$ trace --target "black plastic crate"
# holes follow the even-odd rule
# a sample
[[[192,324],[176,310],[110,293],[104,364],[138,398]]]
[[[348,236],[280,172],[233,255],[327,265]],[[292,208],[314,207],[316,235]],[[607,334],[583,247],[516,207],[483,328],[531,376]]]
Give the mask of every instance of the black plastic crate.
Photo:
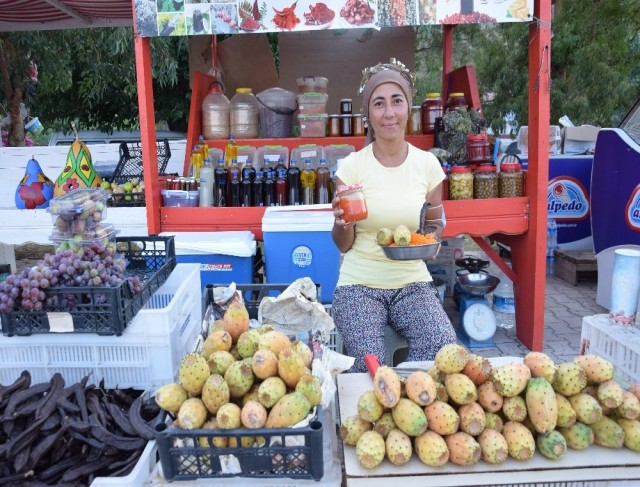
[[[171,420],[166,414],[161,423],[156,425],[156,439],[164,478],[170,481],[179,480],[192,480],[202,478],[225,478],[238,477],[269,478],[286,477],[296,479],[312,479],[318,481],[324,476],[322,407],[317,405],[315,418],[305,427],[295,428],[271,428],[220,430],[205,429],[187,430],[171,427],[167,420]],[[242,437],[265,438],[264,446],[219,448],[212,445],[215,437],[235,438],[239,445]],[[220,457],[224,455],[232,455],[236,457],[241,469],[240,473],[223,473]],[[198,440],[202,438],[206,439],[207,446],[201,447]],[[286,445],[293,440],[295,445]]]
[[[119,147],[119,161],[113,173],[111,180],[127,180],[136,177],[143,178],[143,168],[142,149],[141,142],[130,142],[128,143],[122,142]],[[156,142],[156,147],[158,170],[159,175],[164,175],[171,153],[168,139],[164,139]]]
[[[83,287],[59,287],[46,289],[46,296],[58,304],[47,305],[42,311],[30,311],[18,310],[1,314],[3,334],[7,336],[22,336],[37,333],[51,333],[52,324],[55,331],[60,330],[61,325],[74,333],[96,333],[100,335],[120,335],[138,312],[167,279],[176,266],[174,237],[145,236],[141,237],[116,237],[118,252],[124,254],[127,261],[126,277],[138,276],[144,285],[141,293],[133,294],[126,280],[116,287],[89,286]],[[64,303],[74,303],[70,306]]]

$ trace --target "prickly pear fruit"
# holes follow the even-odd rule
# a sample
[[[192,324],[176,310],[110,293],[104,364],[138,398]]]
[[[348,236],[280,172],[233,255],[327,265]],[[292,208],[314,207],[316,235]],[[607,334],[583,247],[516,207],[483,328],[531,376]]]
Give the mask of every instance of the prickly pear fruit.
[[[562,434],[566,441],[569,448],[577,450],[582,450],[587,448],[594,443],[594,433],[590,426],[580,422],[576,422],[567,428],[559,427],[558,431]]]
[[[373,381],[374,391],[376,397],[382,406],[389,408],[393,408],[399,401],[401,394],[401,382],[399,377],[395,371],[390,367],[384,366],[380,366],[376,371]]]
[[[261,334],[259,344],[259,350],[270,350],[277,356],[285,349],[290,348],[291,344],[291,341],[288,336],[281,332],[276,330],[272,330]]]
[[[589,394],[584,393],[580,393],[569,397],[569,401],[573,409],[576,413],[577,420],[585,424],[590,425],[600,420],[603,416],[601,407],[597,400]]]
[[[206,380],[210,374],[209,366],[206,359],[201,355],[197,353],[188,353],[182,360],[179,369],[179,381],[183,388],[189,393],[195,395],[199,395]]]
[[[531,377],[531,373],[528,367],[522,363],[512,363],[497,367],[492,370],[492,380],[495,384],[496,391],[504,397],[510,397],[518,395],[526,388],[528,381]]]
[[[216,414],[216,420],[220,429],[233,429],[240,428],[242,423],[240,418],[241,412],[241,408],[237,404],[233,403],[226,403],[219,408]]]
[[[606,359],[598,355],[592,354],[588,354],[586,355],[579,355],[574,358],[574,362],[580,365],[584,371],[588,382],[600,383],[609,380],[613,379],[614,367],[613,363]]]
[[[410,436],[418,436],[426,431],[427,427],[427,418],[422,408],[409,399],[405,398],[401,398],[392,410],[393,419],[398,428]]]
[[[481,458],[486,462],[490,464],[499,464],[504,462],[508,457],[508,445],[506,440],[500,432],[494,429],[484,429],[477,438],[477,441],[481,449]]]
[[[224,321],[221,319],[217,319],[210,323],[210,325],[208,331],[208,335],[209,335],[218,330],[224,330]]]
[[[617,408],[622,402],[624,393],[624,389],[614,380],[608,380],[599,384],[597,390],[597,396],[599,401],[608,408]]]
[[[354,446],[356,445],[358,440],[363,433],[372,429],[372,423],[363,420],[357,415],[353,415],[346,418],[339,427],[338,433],[344,444]]]
[[[272,408],[277,402],[277,401],[285,395],[287,391],[286,385],[280,377],[275,376],[266,378],[258,387],[258,401],[266,408]]]
[[[411,237],[411,232],[407,226],[403,225],[398,225],[393,232],[393,240],[397,246],[409,246]]]
[[[536,444],[541,454],[547,458],[554,460],[558,460],[562,458],[566,452],[567,448],[567,443],[563,435],[558,430],[551,430],[551,431],[539,434],[536,439]]]
[[[236,360],[230,352],[226,351],[215,351],[208,356],[207,360],[211,374],[216,374],[223,375],[231,364],[236,361]]]
[[[393,231],[388,228],[380,228],[376,234],[376,240],[377,244],[383,246],[387,246],[393,243]]]
[[[236,343],[241,334],[245,331],[249,329],[250,319],[249,314],[244,304],[238,301],[233,301],[227,308],[223,316],[224,328],[231,336],[234,343]]]
[[[391,463],[398,466],[406,464],[411,458],[413,447],[410,437],[399,429],[396,428],[390,431],[385,441],[385,448],[387,457]]]
[[[292,426],[304,419],[310,411],[311,407],[305,396],[301,393],[295,391],[280,398],[276,404],[272,407],[267,419],[266,428],[282,428]]]
[[[630,386],[628,390],[633,394],[640,400],[640,381],[639,383],[635,383]]]
[[[302,376],[309,370],[305,367],[303,358],[291,350],[291,348],[288,348],[281,351],[278,357],[278,374],[290,389],[294,389]]]
[[[188,394],[180,384],[174,383],[170,383],[162,386],[155,392],[155,400],[157,405],[164,410],[174,413],[177,413],[183,402],[187,400]]]
[[[304,342],[299,340],[295,340],[291,345],[291,350],[302,357],[305,367],[310,368],[312,364],[313,354],[309,346]]]
[[[177,415],[178,422],[181,428],[190,430],[200,428],[205,422],[207,418],[207,410],[200,398],[189,398],[181,405]]]
[[[229,402],[230,396],[228,385],[222,376],[215,374],[207,378],[202,390],[201,398],[205,406],[210,413],[215,415],[221,406]]]
[[[209,357],[213,352],[220,351],[224,351],[228,352],[231,348],[233,344],[233,340],[230,334],[224,330],[215,330],[207,336],[203,344],[202,356]]]
[[[446,374],[462,372],[467,362],[468,356],[468,352],[466,348],[459,344],[455,343],[451,343],[445,345],[439,349],[435,356],[434,363],[438,370]]]
[[[254,429],[261,428],[265,425],[267,417],[267,411],[265,407],[257,401],[249,400],[242,408],[240,418],[243,426],[249,429]]]
[[[198,438],[198,446],[202,448],[211,448],[213,447],[218,448],[226,448],[228,445],[228,438],[221,436],[204,436]],[[219,429],[215,417],[214,417],[204,423],[201,427],[201,429],[215,430]]]
[[[521,396],[514,396],[510,397],[504,398],[502,412],[508,421],[514,421],[523,422],[527,415],[527,407],[525,399]]]
[[[567,397],[577,394],[587,385],[587,380],[584,369],[577,363],[573,362],[562,362],[555,367],[557,371],[556,378],[552,384],[555,391]]]
[[[504,401],[503,396],[496,391],[494,381],[487,381],[479,386],[477,391],[478,401],[485,410],[485,411],[495,413],[499,412],[502,408]]]
[[[461,372],[466,375],[478,386],[484,383],[490,379],[492,368],[490,361],[486,358],[476,354],[468,353],[467,362]]]
[[[303,393],[310,403],[311,407],[313,407],[321,403],[322,399],[322,384],[319,378],[309,374],[308,374],[301,377],[295,388],[296,391]]]
[[[431,376],[434,381],[434,382],[438,382],[443,383],[444,381],[445,373],[439,370],[437,366],[433,365],[427,371],[427,373]]]
[[[249,448],[253,447],[256,440],[254,436],[240,436],[240,445],[238,445],[238,441],[236,437],[228,437],[228,448],[236,448],[239,446],[243,448]]]
[[[594,444],[610,448],[621,448],[624,443],[624,432],[621,426],[616,421],[604,415],[602,418],[594,423],[589,425],[593,431],[594,435]]]
[[[546,433],[556,428],[558,416],[558,404],[555,392],[550,382],[545,377],[535,377],[529,380],[526,391],[526,406],[530,420],[538,433]]]
[[[431,376],[426,371],[413,371],[407,378],[405,384],[406,396],[420,406],[426,406],[435,400],[436,396],[436,386]]]
[[[231,398],[240,398],[251,389],[255,378],[252,371],[252,367],[244,361],[236,361],[230,365],[225,374],[224,378],[228,385]]]
[[[535,451],[535,441],[533,435],[529,429],[521,423],[513,421],[509,421],[504,424],[502,433],[507,442],[509,455],[514,459],[524,461],[530,460],[533,456]]]
[[[577,420],[577,416],[571,404],[567,398],[559,393],[555,393],[558,407],[557,424],[555,425],[559,428],[566,428],[572,426]]]
[[[385,411],[382,415],[373,425],[373,429],[382,435],[385,440],[390,431],[396,427],[395,421],[393,419],[393,414],[389,411]]]
[[[449,399],[459,405],[466,404],[477,401],[477,389],[474,383],[465,375],[461,373],[448,373],[445,378],[445,385]]]
[[[640,418],[640,400],[632,393],[628,391],[624,391],[622,401],[620,405],[616,409],[616,414],[620,417],[627,419],[636,419]]]
[[[475,402],[463,405],[458,410],[458,414],[460,418],[460,429],[470,435],[474,437],[478,435],[484,430],[486,422],[486,416],[485,412],[479,403]]]
[[[535,378],[540,377],[544,377],[549,383],[553,383],[556,375],[556,366],[552,358],[542,352],[529,351],[524,357],[523,362],[530,370],[531,376]]]
[[[640,452],[640,421],[636,420],[632,420],[623,418],[616,418],[615,421],[619,424],[622,429],[624,433],[624,446],[636,452]]]
[[[449,401],[449,397],[445,386],[443,382],[441,382],[435,381],[436,391],[436,400],[444,402],[448,402]]]
[[[436,433],[429,430],[414,439],[414,445],[416,453],[419,459],[425,464],[432,467],[439,467],[446,464],[448,462],[450,454],[446,443],[443,437]]]
[[[360,437],[356,445],[356,455],[359,462],[363,467],[370,469],[374,468],[380,464],[384,459],[386,450],[385,445],[385,441],[380,434],[374,431],[365,431]]]
[[[259,402],[258,393],[259,384],[255,383],[254,383],[251,388],[248,392],[244,394],[239,405],[243,406],[248,402],[252,400],[257,401]]]
[[[242,358],[252,357],[258,349],[260,335],[256,329],[248,329],[241,334],[238,338],[236,344],[238,352]]]
[[[276,354],[270,350],[266,349],[260,349],[253,354],[252,370],[257,377],[263,380],[276,375],[278,370],[278,360]]]
[[[485,412],[485,429],[492,429],[497,431],[501,433],[504,425],[504,421],[500,415],[490,412]]]
[[[443,436],[452,434],[458,431],[460,423],[460,419],[458,413],[452,406],[445,402],[441,401],[435,401],[424,409],[428,422],[428,428],[438,434]]]
[[[375,422],[380,418],[384,411],[384,407],[378,400],[373,390],[368,390],[361,394],[358,400],[357,409],[358,414],[364,421]]]
[[[450,455],[449,460],[456,465],[467,466],[476,464],[480,459],[482,454],[480,445],[478,443],[472,436],[462,431],[459,431],[451,435],[448,435],[445,439]]]

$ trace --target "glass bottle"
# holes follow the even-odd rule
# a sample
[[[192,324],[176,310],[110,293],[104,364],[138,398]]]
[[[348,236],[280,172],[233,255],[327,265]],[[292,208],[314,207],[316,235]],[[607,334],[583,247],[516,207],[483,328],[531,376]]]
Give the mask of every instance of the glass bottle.
[[[436,118],[442,117],[444,109],[444,103],[441,97],[440,93],[433,92],[427,94],[426,98],[421,105],[421,130],[423,134],[433,134],[435,131]]]
[[[301,195],[302,191],[301,186],[301,177],[299,168],[297,166],[295,159],[291,159],[289,168],[287,173],[288,193],[289,193],[288,202],[289,205],[298,205],[302,204],[302,200]]]
[[[190,165],[189,174],[196,178],[200,178],[200,171],[204,158],[202,157],[202,153],[198,150],[198,146],[194,145],[190,158]]]
[[[253,180],[253,185],[252,189],[253,193],[253,206],[260,207],[264,206],[264,197],[263,190],[264,186],[263,183],[264,179],[264,175],[263,171],[259,169],[260,170],[256,170],[256,176],[254,182]]]
[[[273,171],[267,171],[264,180],[264,186],[263,190],[264,194],[264,206],[276,206],[275,197],[275,181],[273,178]]]
[[[302,201],[304,205],[314,205],[316,174],[313,168],[312,163],[310,159],[305,159],[304,167],[301,173]]]
[[[316,171],[316,196],[315,200],[317,204],[325,204],[330,203],[330,190],[329,186],[330,180],[330,172],[325,159],[320,159],[319,165]]]
[[[241,206],[244,207],[248,207],[253,206],[252,197],[253,199],[252,188],[252,181],[247,174],[243,175],[240,186]]]
[[[214,202],[213,185],[214,187],[214,170],[209,158],[206,157],[200,170],[199,200],[199,207],[209,207],[213,206]]]
[[[227,171],[227,205],[230,206],[236,207],[241,205],[240,198],[240,191],[241,173],[240,168],[238,164],[237,159],[233,159],[231,165]]]
[[[224,156],[225,168],[229,168],[231,164],[232,160],[237,159],[238,155],[238,146],[236,141],[234,135],[230,135],[229,139],[225,147]]]
[[[203,160],[209,157],[209,148],[207,143],[203,135],[200,135],[198,141],[196,145],[198,149],[201,153],[203,158]]]
[[[286,170],[281,169],[277,171],[277,176],[275,182],[275,206],[287,206],[287,185]]]
[[[227,182],[227,171],[225,168],[225,163],[224,159],[220,158],[217,163],[214,176],[215,188],[214,202],[216,207],[226,207],[227,205],[226,199],[227,187],[226,180]]]

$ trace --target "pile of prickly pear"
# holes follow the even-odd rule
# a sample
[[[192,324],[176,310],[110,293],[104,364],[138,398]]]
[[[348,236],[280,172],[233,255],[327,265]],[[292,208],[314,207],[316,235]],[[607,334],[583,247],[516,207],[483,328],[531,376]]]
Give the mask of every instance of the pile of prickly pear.
[[[203,343],[202,352],[192,352],[182,359],[179,370],[179,382],[162,385],[156,392],[155,399],[158,405],[176,418],[172,427],[189,430],[202,429],[216,429],[227,430],[241,428],[252,430],[260,428],[285,428],[298,423],[308,415],[312,408],[320,403],[322,395],[320,379],[311,374],[312,352],[308,345],[300,341],[291,341],[289,337],[268,325],[250,330],[248,312],[242,303],[234,302],[226,310],[222,320],[216,322]],[[236,440],[232,437],[212,437],[216,447],[236,446],[228,443]],[[247,435],[245,446],[252,446],[261,440]]]
[[[640,452],[640,383],[632,385],[627,391],[614,379],[614,364],[598,355],[577,356],[571,361],[556,364],[548,355],[540,352],[529,352],[522,361],[493,367],[489,360],[472,353],[459,344],[450,344],[440,349],[429,371],[413,371],[406,379],[399,376],[394,369],[384,366],[378,367],[373,380],[373,388],[359,396],[356,413],[343,419],[338,432],[345,445],[353,446],[358,460],[364,468],[374,468],[386,459],[396,466],[406,464],[414,453],[426,465],[436,467],[450,462],[457,465],[472,465],[482,460],[490,464],[499,464],[510,458],[521,461],[530,460],[536,451],[548,459],[560,460],[568,449],[582,450],[594,444],[611,448],[626,448]]]

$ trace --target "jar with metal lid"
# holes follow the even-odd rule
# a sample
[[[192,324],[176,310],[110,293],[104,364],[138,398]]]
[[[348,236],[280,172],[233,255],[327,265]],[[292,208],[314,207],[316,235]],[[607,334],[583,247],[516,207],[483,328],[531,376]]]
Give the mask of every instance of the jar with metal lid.
[[[365,123],[363,114],[352,114],[352,136],[365,136]]]
[[[343,114],[352,114],[352,100],[348,98],[345,98],[340,100],[340,113]]]
[[[474,177],[471,168],[467,166],[451,166],[448,179],[449,185],[449,199],[454,200],[473,199],[473,183]]]
[[[466,142],[467,162],[471,164],[483,164],[490,160],[489,149],[489,143],[486,134],[477,134],[473,135],[467,135]]]
[[[257,138],[259,135],[259,109],[260,105],[258,100],[252,92],[251,88],[236,88],[236,94],[231,98],[230,117],[230,133],[236,138]]]
[[[340,136],[352,136],[352,115],[348,114],[341,114],[340,117]]]
[[[341,135],[341,130],[340,132],[341,124],[340,114],[330,114],[328,117],[328,137],[337,137]]]
[[[514,163],[505,163],[501,164],[499,178],[499,197],[520,197],[524,195],[524,175],[518,162]]]
[[[428,93],[421,106],[421,130],[423,134],[434,134],[436,119],[442,117],[444,109],[444,103],[439,93],[432,92],[434,93]]]
[[[414,135],[421,134],[421,106],[412,106],[409,116],[407,124],[405,133],[409,135]]]
[[[493,164],[481,164],[475,168],[474,183],[474,198],[478,199],[499,198],[499,177],[496,168]]]
[[[464,93],[460,92],[454,92],[449,94],[446,104],[446,109],[453,110],[458,107],[463,107],[468,108],[468,107]]]
[[[339,206],[344,212],[342,218],[344,221],[349,222],[366,219],[368,216],[368,211],[366,202],[362,188],[359,184],[344,186],[337,187],[336,194],[340,199]]]

